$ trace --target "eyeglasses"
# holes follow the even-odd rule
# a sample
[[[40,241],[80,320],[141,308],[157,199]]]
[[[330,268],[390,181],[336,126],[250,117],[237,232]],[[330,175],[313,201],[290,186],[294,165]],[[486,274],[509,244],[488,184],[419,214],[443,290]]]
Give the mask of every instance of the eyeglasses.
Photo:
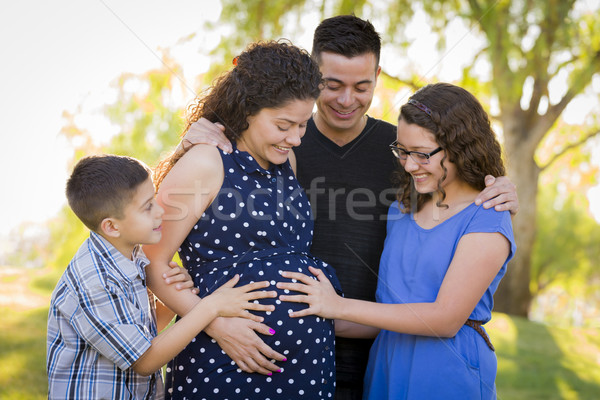
[[[422,165],[426,165],[430,163],[430,157],[434,155],[443,150],[442,147],[438,147],[438,148],[428,153],[426,153],[415,151],[408,151],[402,148],[397,146],[397,141],[392,142],[389,146],[395,157],[396,157],[402,161],[406,161],[409,155],[413,161],[417,163]]]

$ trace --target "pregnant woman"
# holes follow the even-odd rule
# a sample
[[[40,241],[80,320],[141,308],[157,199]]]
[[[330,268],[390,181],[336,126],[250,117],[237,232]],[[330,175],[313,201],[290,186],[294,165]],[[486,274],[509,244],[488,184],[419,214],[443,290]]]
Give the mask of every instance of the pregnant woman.
[[[284,42],[262,42],[253,44],[234,60],[234,67],[217,80],[208,94],[197,100],[188,119],[188,126],[203,117],[212,122],[220,122],[233,145],[233,152],[229,154],[209,145],[196,145],[167,157],[157,167],[158,200],[166,211],[163,220],[163,238],[160,243],[144,249],[151,262],[148,272],[150,289],[171,309],[183,315],[204,296],[211,293],[236,274],[240,275],[240,285],[255,281],[270,280],[275,290],[275,282],[289,281],[281,276],[281,271],[290,270],[307,273],[309,265],[319,267],[339,289],[339,284],[331,267],[309,255],[313,225],[308,199],[295,178],[292,148],[299,145],[320,90],[321,76],[317,65],[306,52]],[[274,311],[263,314],[265,325],[233,319],[216,322],[214,328],[200,334],[167,366],[166,397],[175,399],[192,398],[202,399],[289,398],[333,398],[335,377],[333,321],[314,316],[299,319],[289,318],[288,314],[306,307],[300,304],[282,304],[279,300],[269,299],[260,302],[275,305]],[[247,365],[236,365],[235,355],[227,353],[227,330],[244,329],[255,328],[264,342],[266,357],[281,360],[283,369],[272,364],[260,374],[252,374]],[[199,297],[174,291],[161,278],[176,250],[200,291]]]

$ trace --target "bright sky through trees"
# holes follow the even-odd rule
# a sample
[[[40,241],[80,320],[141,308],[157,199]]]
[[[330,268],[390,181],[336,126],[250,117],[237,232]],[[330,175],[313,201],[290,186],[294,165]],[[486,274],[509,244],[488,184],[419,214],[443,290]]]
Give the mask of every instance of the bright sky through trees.
[[[0,15],[0,47],[2,51],[0,113],[2,124],[0,139],[0,164],[4,197],[1,215],[0,235],[5,235],[22,221],[40,222],[56,214],[64,203],[64,187],[70,150],[58,134],[64,121],[61,116],[64,110],[80,114],[79,121],[101,141],[116,132],[101,115],[101,107],[113,98],[115,91],[109,84],[123,72],[139,73],[158,66],[160,62],[159,48],[171,48],[183,37],[199,30],[206,20],[217,21],[220,9],[218,2],[186,0],[166,1],[129,1],[103,0],[95,2],[60,0],[49,2],[26,0],[21,2],[9,2],[3,5]],[[184,68],[187,80],[208,69],[207,61],[201,55],[197,45],[214,46],[219,39],[206,33],[194,46],[177,45],[171,53]],[[427,47],[426,21],[415,20],[415,36],[423,42],[409,50],[409,60],[423,64],[423,71],[439,72],[435,52]],[[457,36],[447,41],[464,42],[447,53],[444,61],[446,80],[460,73],[460,68],[451,68],[465,58],[459,53],[470,36],[457,26]],[[594,102],[576,98],[563,114],[569,123],[576,123]],[[590,201],[597,206],[596,217],[600,221],[600,187],[590,191]],[[193,97],[191,93],[182,93],[182,106]],[[310,37],[297,44],[310,50]],[[593,84],[595,93],[600,92],[600,80],[596,79]],[[306,27],[310,34],[318,21]],[[594,157],[600,164],[600,149]],[[396,63],[400,69],[405,59]],[[382,63],[391,57],[384,55]],[[82,103],[85,109],[77,109]]]

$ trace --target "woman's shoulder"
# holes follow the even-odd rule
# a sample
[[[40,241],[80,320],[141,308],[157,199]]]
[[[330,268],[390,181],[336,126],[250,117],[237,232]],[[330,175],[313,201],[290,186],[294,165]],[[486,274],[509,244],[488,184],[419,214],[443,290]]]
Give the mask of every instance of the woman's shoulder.
[[[194,165],[198,167],[206,167],[204,166],[214,167],[216,162],[217,165],[222,164],[221,154],[222,150],[213,145],[203,144],[197,144],[190,148],[181,158],[178,163],[182,162],[186,165]]]
[[[219,182],[219,188],[224,176],[223,169],[223,162],[221,158],[220,151],[217,147],[211,145],[199,144],[189,149],[176,163],[166,177],[162,185],[168,184],[173,184],[177,186],[186,186],[191,183],[195,185],[200,181],[204,187],[207,182]]]
[[[216,169],[222,169],[222,159],[220,154],[221,150],[214,146],[205,144],[197,144],[191,148],[179,159],[174,168],[179,165],[179,168],[184,168],[189,172],[201,174],[205,172],[209,172],[214,173]]]
[[[472,208],[472,216],[469,221],[469,226],[468,230],[472,232],[499,232],[512,235],[512,223],[511,216],[509,211],[497,211],[493,208],[486,209],[481,205],[472,204],[470,207]]]
[[[509,211],[497,211],[493,208],[486,209],[482,205],[478,206],[473,205],[475,208],[475,212],[472,219],[470,221],[465,233],[499,233],[507,239],[510,245],[510,254],[507,260],[510,260],[516,251],[516,243],[513,230],[511,215]]]
[[[507,220],[509,221],[511,220],[510,211],[497,211],[493,208],[484,208],[483,205],[475,205],[474,203],[470,205],[474,210],[474,216],[480,219],[491,221],[497,221],[499,222]]]

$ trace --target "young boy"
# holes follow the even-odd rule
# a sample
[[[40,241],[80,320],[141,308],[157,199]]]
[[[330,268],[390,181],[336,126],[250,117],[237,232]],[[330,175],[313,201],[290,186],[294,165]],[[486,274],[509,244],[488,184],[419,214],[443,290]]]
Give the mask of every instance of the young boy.
[[[76,166],[67,183],[66,193],[70,207],[82,222],[91,230],[90,235],[77,252],[53,291],[48,320],[47,347],[47,370],[49,382],[49,399],[146,399],[163,398],[163,388],[160,367],[176,355],[209,323],[218,316],[242,316],[259,322],[263,319],[245,310],[270,311],[273,307],[252,303],[256,299],[276,296],[274,291],[251,291],[267,287],[269,282],[257,282],[233,289],[240,277],[236,276],[211,295],[204,298],[185,317],[157,336],[156,311],[166,325],[174,315],[163,306],[155,310],[153,297],[147,290],[144,269],[148,262],[139,245],[157,243],[161,238],[161,227],[163,211],[154,198],[155,192],[148,167],[133,158],[118,156],[104,155],[84,158]],[[178,268],[173,268],[172,272],[164,277],[168,283],[178,282],[178,288],[185,289],[192,286],[189,275]]]

